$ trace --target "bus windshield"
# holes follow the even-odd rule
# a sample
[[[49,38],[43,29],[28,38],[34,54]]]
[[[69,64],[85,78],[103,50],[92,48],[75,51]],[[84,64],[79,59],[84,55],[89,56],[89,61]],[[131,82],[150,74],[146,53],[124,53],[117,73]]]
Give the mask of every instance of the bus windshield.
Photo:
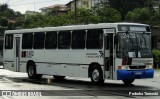
[[[152,57],[151,50],[151,35],[150,33],[146,33],[132,32],[132,33],[127,32],[125,33],[119,33],[118,36],[119,41],[119,45],[117,49],[117,57],[122,58],[150,58]]]

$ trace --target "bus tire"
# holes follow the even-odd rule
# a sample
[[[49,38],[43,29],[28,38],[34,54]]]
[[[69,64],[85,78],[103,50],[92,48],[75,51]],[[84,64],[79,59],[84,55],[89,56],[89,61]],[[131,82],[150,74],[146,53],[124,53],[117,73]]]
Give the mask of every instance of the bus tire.
[[[56,79],[55,80],[59,81],[64,80],[65,76],[60,76],[54,75],[52,76]]]
[[[131,85],[134,81],[134,79],[126,79],[121,81],[125,82],[124,83],[124,84],[129,85]]]
[[[103,75],[101,67],[97,65],[94,65],[91,70],[90,74],[91,80],[93,84],[99,85],[104,83]]]
[[[36,67],[34,63],[29,63],[27,67],[28,78],[29,77],[31,79],[35,79],[39,80],[43,77],[42,76],[41,74],[37,74],[36,71]]]

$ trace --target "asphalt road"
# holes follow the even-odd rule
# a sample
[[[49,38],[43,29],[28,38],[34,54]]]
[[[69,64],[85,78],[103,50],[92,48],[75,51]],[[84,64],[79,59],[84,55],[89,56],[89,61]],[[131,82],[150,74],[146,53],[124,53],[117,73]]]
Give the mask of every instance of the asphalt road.
[[[122,81],[117,81],[107,80],[106,79],[104,84],[100,86],[94,85],[90,82],[90,79],[86,78],[79,78],[67,77],[62,81],[55,81],[55,79],[51,76],[43,76],[43,79],[38,81],[38,80],[29,80],[26,73],[19,73],[6,70],[1,68],[0,71],[0,95],[2,95],[2,91],[10,91],[14,92],[19,91],[16,93],[20,92],[18,93],[20,94],[14,94],[14,96],[0,96],[0,99],[18,99],[23,97],[23,99],[28,99],[32,98],[37,99],[47,99],[54,98],[58,99],[60,98],[73,99],[77,98],[79,99],[83,98],[92,99],[98,98],[99,99],[122,99],[127,98],[125,99],[131,98],[142,99],[146,98],[151,99],[149,98],[155,99],[159,99],[160,96],[160,78],[158,75],[160,72],[158,71],[155,72],[155,77],[152,79],[143,79],[136,80],[133,84],[128,86],[124,85]],[[156,96],[150,95],[144,96],[142,95],[147,94],[143,92],[151,93],[155,93],[156,95],[156,91],[159,95],[159,96],[155,95]],[[24,93],[34,93],[32,92],[36,92],[38,93],[34,95],[36,96],[31,96],[35,94],[30,94],[24,97]],[[139,93],[139,96],[134,95]],[[18,96],[15,95],[20,95]]]

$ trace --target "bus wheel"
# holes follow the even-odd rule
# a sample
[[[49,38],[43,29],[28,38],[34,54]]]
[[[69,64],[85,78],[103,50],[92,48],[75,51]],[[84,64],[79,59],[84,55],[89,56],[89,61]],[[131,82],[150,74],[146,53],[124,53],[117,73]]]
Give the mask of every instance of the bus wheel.
[[[65,76],[60,76],[54,75],[53,78],[54,76],[55,80],[60,81],[60,80],[64,80]]]
[[[35,64],[31,63],[30,63],[27,68],[28,77],[31,79],[41,79],[42,77],[42,75],[40,74],[36,74],[36,68]]]
[[[121,80],[125,83],[123,84],[129,85],[133,83],[134,81],[134,79],[130,79],[126,80]]]
[[[90,73],[92,73],[90,75],[92,83],[98,85],[105,83],[104,82],[102,71],[100,66],[94,65],[96,66],[93,66]]]

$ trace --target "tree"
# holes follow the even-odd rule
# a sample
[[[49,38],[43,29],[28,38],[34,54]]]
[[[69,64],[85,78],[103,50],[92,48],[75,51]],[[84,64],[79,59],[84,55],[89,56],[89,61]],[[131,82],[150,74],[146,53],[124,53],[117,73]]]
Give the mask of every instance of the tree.
[[[14,21],[12,20],[16,20],[17,17],[21,17],[23,15],[19,12],[16,12],[9,8],[8,9],[8,5],[7,4],[3,4],[1,5],[0,6],[0,26],[5,27],[7,27],[7,29],[14,29],[15,28],[15,24],[11,22],[7,21],[10,20]]]
[[[8,20],[5,18],[1,18],[0,16],[0,26],[7,27],[8,25]]]
[[[136,8],[142,8],[147,7],[151,10],[153,10],[153,5],[155,0],[109,0],[109,5],[117,10],[121,13],[123,21],[125,18],[126,14],[130,11],[134,10]]]
[[[115,9],[112,8],[106,5],[105,5],[102,7],[97,9],[96,12],[99,17],[100,17],[102,23],[103,22],[117,22],[121,21],[121,16],[120,12]]]
[[[77,18],[76,23],[79,24],[84,24],[95,23],[99,23],[100,21],[100,17],[94,13],[90,12],[92,11],[88,9],[77,9]]]
[[[129,21],[131,21],[136,22],[134,21],[141,22],[150,21],[151,17],[150,11],[149,8],[136,8],[135,10],[131,11],[128,12],[126,16],[126,20]]]

